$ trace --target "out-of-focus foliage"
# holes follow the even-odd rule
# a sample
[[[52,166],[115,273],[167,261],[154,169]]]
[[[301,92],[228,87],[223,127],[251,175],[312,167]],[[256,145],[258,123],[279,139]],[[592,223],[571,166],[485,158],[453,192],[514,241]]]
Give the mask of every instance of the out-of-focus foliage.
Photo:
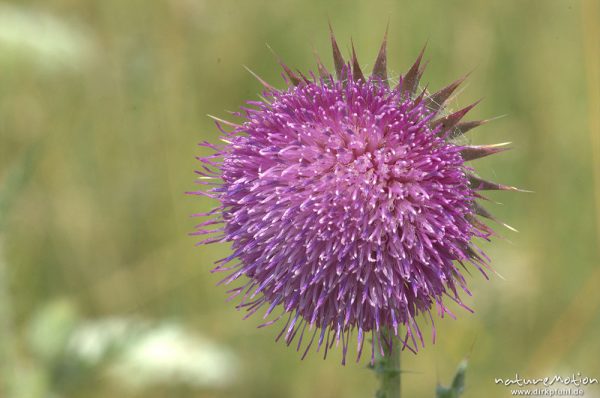
[[[126,391],[144,393],[159,387],[166,387],[170,392],[182,388],[210,389],[227,387],[235,382],[238,376],[238,361],[230,351],[184,329],[179,325],[167,322],[155,323],[135,318],[118,317],[89,320],[81,319],[74,305],[67,299],[53,301],[41,307],[33,317],[27,328],[26,348],[31,357],[28,366],[20,368],[18,359],[14,365],[18,367],[8,396],[19,398],[30,398],[51,396],[65,397],[83,390],[97,378],[106,378]]]
[[[206,113],[225,118],[247,99],[256,99],[261,86],[243,69],[244,64],[275,86],[283,86],[276,60],[264,44],[268,43],[287,63],[302,70],[314,69],[312,46],[330,66],[327,19],[331,21],[346,56],[352,36],[361,60],[374,59],[389,20],[389,66],[392,71],[404,71],[427,40],[430,63],[424,79],[432,90],[472,70],[466,90],[452,103],[455,109],[482,97],[486,98],[472,113],[473,118],[503,117],[471,133],[466,139],[476,144],[512,141],[515,150],[478,162],[481,176],[532,190],[535,194],[491,194],[504,205],[490,205],[498,217],[520,230],[520,234],[497,228],[507,239],[484,245],[501,277],[472,274],[473,298],[467,299],[475,314],[456,308],[457,320],[437,320],[436,344],[402,358],[403,390],[406,396],[433,396],[436,381],[454,372],[456,362],[471,352],[466,397],[505,397],[510,392],[494,383],[494,377],[510,377],[516,373],[540,376],[577,371],[599,378],[600,296],[592,176],[593,166],[589,127],[595,114],[589,110],[587,60],[595,55],[586,44],[583,19],[600,20],[600,16],[589,16],[575,0],[340,1],[138,0],[17,0],[0,3],[0,188],[19,186],[2,216],[0,272],[0,396],[41,396],[54,387],[54,380],[63,380],[56,393],[75,397],[365,397],[374,394],[376,380],[363,363],[340,366],[337,351],[325,361],[314,353],[302,362],[293,348],[273,342],[279,328],[256,329],[261,317],[244,321],[215,284],[222,276],[208,273],[214,261],[227,255],[228,246],[194,248],[192,213],[210,209],[212,202],[183,195],[194,187],[195,156],[204,152],[195,143],[204,140],[218,142],[217,130]],[[240,361],[235,383],[180,383],[177,387],[161,384],[145,390],[122,385],[116,373],[139,374],[132,362],[165,354],[162,344],[178,344],[167,359],[177,370],[185,356],[194,354],[181,330],[191,331],[234,353]],[[88,373],[88,359],[64,362],[65,352],[57,353],[69,324],[106,319],[149,319],[153,325],[182,325],[159,328],[158,342],[140,333],[132,340],[150,351],[126,351],[121,367],[111,366]],[[38,314],[56,297],[66,297],[45,322]],[[31,148],[36,148],[30,165],[15,171]],[[222,365],[215,359],[211,371]]]
[[[85,30],[68,22],[57,16],[38,8],[30,8],[2,3],[0,7],[0,49],[0,65],[27,63],[34,65],[41,70],[51,72],[63,69],[69,70],[90,62],[95,50],[93,43]]]
[[[463,393],[465,389],[465,385],[466,373],[468,363],[467,360],[463,360],[460,364],[452,381],[451,385],[447,387],[442,385],[438,385],[436,389],[436,398],[459,398]]]

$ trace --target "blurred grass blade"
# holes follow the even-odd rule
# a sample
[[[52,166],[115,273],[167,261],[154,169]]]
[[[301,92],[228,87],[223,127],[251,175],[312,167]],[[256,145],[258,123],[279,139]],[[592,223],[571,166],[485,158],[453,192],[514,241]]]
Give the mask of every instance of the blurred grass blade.
[[[21,159],[9,169],[7,175],[0,185],[0,233],[4,229],[9,212],[11,208],[31,177],[38,158],[40,144],[35,144],[27,149]]]
[[[30,178],[38,155],[38,145],[34,145],[27,150],[20,161],[9,170],[5,179],[0,184],[0,391],[12,391],[16,372],[15,368],[17,355],[15,350],[16,344],[13,322],[11,300],[9,289],[9,279],[8,268],[3,253],[3,238],[2,234],[10,209]]]

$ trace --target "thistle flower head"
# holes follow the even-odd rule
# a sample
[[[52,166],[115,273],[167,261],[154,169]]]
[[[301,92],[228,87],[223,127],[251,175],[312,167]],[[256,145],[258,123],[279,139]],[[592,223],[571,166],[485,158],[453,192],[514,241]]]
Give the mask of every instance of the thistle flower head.
[[[212,189],[195,192],[218,200],[221,204],[210,213],[198,214],[210,218],[198,225],[196,235],[209,235],[202,243],[231,242],[233,254],[219,261],[214,271],[229,271],[223,282],[244,281],[229,292],[242,298],[238,306],[252,314],[263,309],[267,326],[282,318],[283,327],[278,337],[307,353],[312,345],[325,353],[341,341],[344,360],[353,334],[357,335],[357,361],[361,355],[365,337],[371,335],[371,354],[392,343],[384,338],[391,333],[400,339],[402,347],[414,351],[425,341],[415,318],[420,314],[451,314],[443,300],[449,299],[464,307],[458,292],[469,292],[462,271],[472,266],[486,275],[489,259],[473,244],[476,238],[489,239],[493,231],[476,217],[493,217],[477,203],[482,189],[515,189],[479,179],[467,162],[505,149],[502,145],[464,146],[455,139],[484,121],[462,122],[462,118],[475,104],[451,113],[444,106],[462,79],[434,93],[419,89],[423,51],[397,85],[388,84],[385,38],[369,78],[362,73],[354,48],[350,62],[345,63],[332,33],[335,74],[329,72],[318,59],[318,76],[295,72],[282,63],[287,86],[278,90],[259,78],[265,87],[261,101],[251,101],[237,115],[243,120],[239,124],[216,119],[225,145],[200,144],[213,149],[215,154],[201,158],[200,183],[216,184]]]

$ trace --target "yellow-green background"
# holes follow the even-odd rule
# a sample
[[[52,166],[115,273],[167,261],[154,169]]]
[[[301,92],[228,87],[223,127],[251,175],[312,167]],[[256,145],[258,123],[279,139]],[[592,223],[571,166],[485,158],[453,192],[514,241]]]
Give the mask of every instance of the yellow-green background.
[[[284,85],[267,43],[290,65],[306,70],[314,68],[312,46],[330,66],[327,20],[331,20],[344,54],[348,54],[351,36],[366,70],[372,64],[386,25],[389,21],[389,68],[395,74],[407,69],[426,40],[429,64],[424,80],[434,89],[472,70],[468,83],[453,108],[485,98],[471,114],[475,119],[506,115],[468,135],[473,143],[513,142],[514,150],[477,163],[480,175],[535,191],[531,194],[493,193],[492,197],[503,205],[490,205],[496,215],[521,231],[517,234],[497,227],[503,237],[486,247],[500,276],[487,281],[475,272],[470,280],[474,297],[465,299],[475,310],[475,315],[457,309],[458,319],[437,321],[438,340],[415,355],[403,354],[403,389],[405,397],[432,397],[437,382],[448,383],[460,359],[470,356],[466,397],[509,397],[509,389],[494,385],[493,378],[519,374],[541,376],[579,372],[600,378],[600,278],[594,188],[593,137],[598,135],[598,49],[600,16],[595,0],[411,1],[329,1],[307,0],[256,1],[146,0],[46,0],[12,2],[16,5],[38,9],[81,27],[94,44],[94,54],[86,63],[49,71],[23,57],[0,63],[0,182],[28,149],[35,145],[37,160],[30,179],[12,207],[3,232],[12,325],[19,361],[28,361],[22,333],[37,307],[62,296],[76,302],[83,316],[130,315],[175,320],[233,349],[242,360],[240,379],[227,389],[173,391],[157,389],[135,395],[147,397],[372,397],[377,384],[363,363],[341,366],[338,350],[324,362],[317,353],[302,361],[294,350],[273,342],[279,328],[255,329],[261,319],[245,320],[225,299],[225,289],[214,286],[221,276],[209,273],[213,261],[228,254],[227,246],[194,247],[192,212],[209,210],[211,202],[183,194],[194,187],[195,155],[207,153],[195,145],[202,140],[217,141],[217,131],[207,114],[225,117],[248,99],[256,99],[260,86],[244,68],[244,64],[276,86]],[[76,397],[128,396],[126,392],[100,379],[71,392]],[[585,391],[589,397],[599,394],[597,385]],[[4,370],[17,365],[4,363]]]

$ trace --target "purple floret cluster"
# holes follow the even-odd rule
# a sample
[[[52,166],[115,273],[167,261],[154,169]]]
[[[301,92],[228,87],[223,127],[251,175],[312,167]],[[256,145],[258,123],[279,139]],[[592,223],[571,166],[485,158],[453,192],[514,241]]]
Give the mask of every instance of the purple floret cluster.
[[[209,218],[197,227],[196,235],[206,235],[202,243],[231,242],[232,254],[218,262],[214,271],[229,271],[222,283],[242,282],[230,291],[232,297],[242,298],[237,308],[246,308],[248,316],[260,310],[267,326],[280,320],[284,325],[278,337],[307,355],[311,346],[325,353],[341,342],[344,362],[352,336],[356,335],[358,361],[366,337],[371,347],[371,358],[396,336],[403,348],[415,351],[425,341],[416,320],[421,313],[433,322],[432,312],[442,316],[451,313],[443,301],[448,298],[465,308],[458,293],[469,292],[462,272],[473,266],[485,275],[489,259],[474,245],[473,238],[489,239],[493,231],[477,218],[492,216],[476,203],[481,189],[514,189],[479,179],[465,162],[500,151],[503,146],[469,146],[457,144],[455,138],[483,122],[460,122],[471,106],[450,114],[443,106],[460,81],[432,94],[417,89],[422,70],[421,54],[411,69],[393,86],[388,85],[384,41],[370,78],[363,75],[353,50],[352,61],[345,64],[332,36],[336,78],[318,61],[320,76],[298,74],[283,65],[288,87],[278,90],[265,83],[262,100],[249,102],[238,114],[241,123],[218,121],[224,145],[200,144],[214,150],[214,154],[200,158],[199,182],[215,186],[193,193],[214,198],[220,205],[211,212],[197,215]]]

